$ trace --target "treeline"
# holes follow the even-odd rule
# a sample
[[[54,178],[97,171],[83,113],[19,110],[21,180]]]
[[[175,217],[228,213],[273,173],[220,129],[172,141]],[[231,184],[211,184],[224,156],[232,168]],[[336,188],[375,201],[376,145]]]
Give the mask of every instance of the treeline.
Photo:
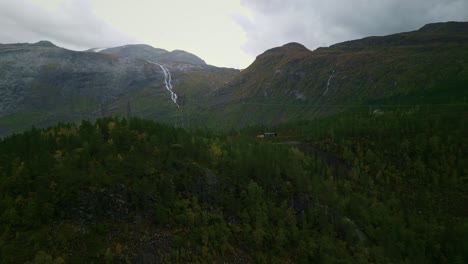
[[[234,132],[227,135],[202,129],[185,130],[136,118],[129,119],[105,118],[93,122],[83,121],[80,125],[62,124],[46,129],[35,129],[0,140],[0,263],[91,263],[150,262],[321,263],[463,263],[467,261],[468,228],[466,214],[466,142],[461,135],[465,132],[464,121],[445,120],[427,121],[412,120],[410,115],[391,114],[377,117],[342,116],[322,123],[303,123],[277,128],[348,163],[351,169],[342,171],[319,155],[308,156],[295,147],[257,139],[246,132]]]

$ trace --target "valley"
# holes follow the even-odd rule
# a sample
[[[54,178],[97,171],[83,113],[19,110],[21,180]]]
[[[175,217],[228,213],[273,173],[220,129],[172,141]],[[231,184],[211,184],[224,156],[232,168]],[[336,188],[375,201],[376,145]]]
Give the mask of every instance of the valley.
[[[133,45],[73,52],[46,41],[30,44],[0,44],[0,263],[464,263],[468,262],[468,152],[468,22],[446,22],[426,25],[415,31],[349,41],[311,51],[300,43],[291,43],[265,51],[246,69],[241,70],[211,66],[194,54],[178,50],[172,52],[146,45]]]

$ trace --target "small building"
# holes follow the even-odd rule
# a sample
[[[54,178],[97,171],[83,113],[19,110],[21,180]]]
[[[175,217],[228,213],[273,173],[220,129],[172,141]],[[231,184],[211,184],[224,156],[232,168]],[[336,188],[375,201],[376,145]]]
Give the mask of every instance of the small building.
[[[262,134],[259,134],[255,137],[257,138],[261,138],[272,137],[276,137],[277,135],[277,133],[273,132],[266,132]]]

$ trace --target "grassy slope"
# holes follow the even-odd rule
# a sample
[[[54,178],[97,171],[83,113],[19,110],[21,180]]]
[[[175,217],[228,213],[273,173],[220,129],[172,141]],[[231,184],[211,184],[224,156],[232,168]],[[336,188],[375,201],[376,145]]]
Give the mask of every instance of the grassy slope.
[[[221,102],[217,108],[221,116],[230,116],[233,124],[250,124],[261,123],[268,124],[291,120],[310,119],[335,113],[366,102],[397,96],[403,96],[414,91],[420,91],[421,96],[446,83],[466,82],[468,78],[468,65],[465,60],[468,56],[468,36],[466,32],[429,31],[431,32],[412,32],[383,37],[374,37],[335,45],[329,48],[322,48],[311,52],[297,45],[288,45],[270,50],[259,56],[255,62],[234,79],[229,87],[224,89],[224,96],[232,99],[232,104]],[[303,94],[308,100],[296,99],[298,93]],[[324,95],[328,80],[332,76],[328,92]]]

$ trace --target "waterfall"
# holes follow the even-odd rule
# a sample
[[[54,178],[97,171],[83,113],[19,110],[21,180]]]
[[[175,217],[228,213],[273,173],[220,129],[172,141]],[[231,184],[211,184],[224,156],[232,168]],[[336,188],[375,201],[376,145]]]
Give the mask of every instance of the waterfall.
[[[179,107],[179,106],[177,102],[177,95],[174,91],[173,93],[172,81],[172,77],[170,72],[168,68],[161,64],[150,61],[146,61],[152,64],[158,65],[162,70],[164,74],[164,81],[166,89],[170,92],[171,98],[171,99],[177,107],[178,109]]]

